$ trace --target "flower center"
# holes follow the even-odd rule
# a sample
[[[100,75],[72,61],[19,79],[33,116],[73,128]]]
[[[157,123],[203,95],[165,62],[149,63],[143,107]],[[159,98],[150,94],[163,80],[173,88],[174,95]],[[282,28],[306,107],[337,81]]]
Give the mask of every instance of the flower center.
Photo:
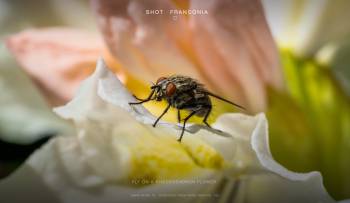
[[[142,141],[138,142],[135,146],[131,148],[132,160],[132,169],[129,175],[129,179],[133,186],[142,186],[157,183],[157,181],[162,181],[173,180],[179,178],[194,177],[200,175],[202,172],[210,170],[218,170],[222,168],[224,164],[224,160],[220,154],[214,149],[203,141],[198,138],[194,138],[186,139],[181,143],[178,142],[170,136],[161,136],[157,137],[153,136],[148,136]]]

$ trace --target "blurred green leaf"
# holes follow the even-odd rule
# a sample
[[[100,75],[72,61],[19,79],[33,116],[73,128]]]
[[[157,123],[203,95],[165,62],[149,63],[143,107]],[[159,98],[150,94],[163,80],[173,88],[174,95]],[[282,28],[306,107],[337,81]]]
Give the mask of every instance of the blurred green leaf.
[[[298,59],[294,55],[287,51],[282,51],[282,64],[284,68],[287,93],[281,93],[270,90],[269,99],[269,109],[267,113],[270,122],[271,148],[275,159],[288,168],[295,171],[304,172],[312,170],[316,170],[321,172],[324,178],[324,182],[327,189],[334,198],[339,199],[350,198],[350,155],[350,101],[340,87],[339,83],[334,77],[330,69],[321,66],[312,60],[308,59]]]

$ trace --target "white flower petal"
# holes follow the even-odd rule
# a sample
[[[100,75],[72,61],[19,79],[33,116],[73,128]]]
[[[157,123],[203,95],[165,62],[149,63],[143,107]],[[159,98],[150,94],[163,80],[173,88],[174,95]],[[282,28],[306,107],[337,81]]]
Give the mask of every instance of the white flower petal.
[[[57,197],[64,202],[139,202],[141,197],[143,202],[163,202],[165,198],[158,195],[176,195],[166,201],[171,202],[193,202],[197,194],[206,194],[217,195],[221,198],[232,198],[230,194],[243,193],[238,196],[254,202],[260,195],[263,200],[271,198],[271,202],[287,202],[291,196],[285,193],[293,194],[294,200],[317,202],[334,202],[323,188],[321,176],[317,173],[299,174],[288,171],[273,160],[268,145],[267,121],[263,113],[253,117],[240,114],[223,114],[213,126],[219,130],[200,129],[199,125],[191,125],[189,130],[192,134],[186,134],[181,144],[176,142],[177,130],[178,126],[164,122],[154,129],[150,124],[154,121],[154,117],[145,109],[141,105],[132,107],[127,103],[134,100],[132,96],[111,72],[106,67],[103,60],[99,60],[95,73],[83,83],[77,96],[65,106],[54,110],[64,118],[73,119],[77,128],[77,135],[59,137],[52,140],[40,150],[33,154],[22,168],[5,182],[0,184],[0,191],[8,191],[5,183],[22,184],[21,175],[35,171],[38,175],[31,178],[32,184],[44,182],[48,185],[47,190],[53,191],[53,198]],[[155,180],[171,179],[182,180],[187,178],[203,181],[215,181],[211,184],[195,184],[181,183],[153,184],[141,187],[133,187],[132,181],[153,180],[146,178],[150,175],[149,170],[155,172],[161,170]],[[240,186],[238,191],[227,184],[223,188],[216,192],[225,175],[231,182],[240,178],[244,187]],[[214,153],[219,153],[225,161],[224,166],[216,169],[206,168],[206,163],[219,164]],[[273,184],[283,184],[278,187],[282,192],[275,194],[268,188],[275,188]],[[155,160],[150,159],[146,156],[158,156],[165,165],[161,165]],[[263,188],[257,190],[258,183],[264,183]],[[213,200],[204,198],[199,201],[209,202]],[[154,194],[158,197],[149,197],[141,196]],[[227,136],[217,136],[220,129],[222,134]],[[193,196],[184,198],[181,194]],[[135,168],[135,164],[143,169]],[[213,149],[205,148],[210,145]]]

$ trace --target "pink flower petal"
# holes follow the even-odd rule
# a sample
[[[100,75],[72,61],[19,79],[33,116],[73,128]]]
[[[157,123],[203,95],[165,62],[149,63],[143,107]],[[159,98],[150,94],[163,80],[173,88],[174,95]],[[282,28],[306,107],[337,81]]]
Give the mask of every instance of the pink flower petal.
[[[96,60],[99,56],[107,54],[102,40],[97,36],[83,32],[84,31],[68,28],[47,28],[45,29],[38,29],[28,30],[14,35],[8,38],[7,43],[8,48],[12,51],[18,61],[23,67],[39,84],[43,88],[45,93],[54,104],[60,104],[72,98],[76,90],[79,83],[85,78],[92,73],[96,64]]]
[[[177,8],[174,2],[169,0],[137,1],[125,0],[121,1],[101,0],[92,0],[92,5],[97,15],[97,20],[112,53],[126,67],[140,79],[154,81],[161,76],[172,74],[182,74],[194,77],[205,83],[211,90],[247,107],[251,112],[263,111],[267,104],[266,87],[270,85],[279,89],[282,85],[282,76],[279,64],[277,51],[264,17],[262,6],[258,0],[249,1],[207,0],[190,0],[190,9],[206,10],[209,14],[186,15],[176,15],[170,11]],[[162,12],[157,14],[150,14],[150,10]],[[173,16],[177,17],[175,21]]]

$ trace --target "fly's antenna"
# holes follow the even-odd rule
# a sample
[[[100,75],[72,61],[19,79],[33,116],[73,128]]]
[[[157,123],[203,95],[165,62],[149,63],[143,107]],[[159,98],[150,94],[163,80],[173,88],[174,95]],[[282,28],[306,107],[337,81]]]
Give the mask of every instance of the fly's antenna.
[[[206,91],[207,94],[218,99],[233,105],[241,109],[246,110],[245,108],[235,103],[221,97],[208,91]]]

